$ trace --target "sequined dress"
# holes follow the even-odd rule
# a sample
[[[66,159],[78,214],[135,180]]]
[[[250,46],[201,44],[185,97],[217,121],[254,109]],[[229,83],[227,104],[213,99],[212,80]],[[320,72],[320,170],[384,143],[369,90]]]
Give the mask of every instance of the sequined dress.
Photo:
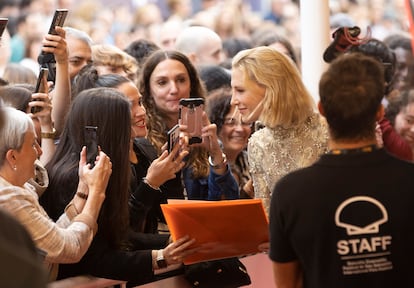
[[[275,183],[282,177],[288,173],[299,168],[305,167],[310,165],[318,159],[320,155],[327,151],[328,133],[328,127],[325,119],[319,114],[315,112],[303,125],[286,129],[281,127],[271,128],[265,127],[255,132],[250,138],[248,145],[248,156],[255,194],[255,198],[262,199],[267,214],[269,209],[271,195]]]

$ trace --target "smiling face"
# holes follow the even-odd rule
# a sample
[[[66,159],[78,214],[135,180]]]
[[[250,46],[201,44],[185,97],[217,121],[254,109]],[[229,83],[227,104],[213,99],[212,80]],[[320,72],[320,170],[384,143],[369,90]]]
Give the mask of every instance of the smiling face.
[[[251,127],[249,123],[245,123],[241,120],[241,116],[234,106],[233,106],[225,117],[224,120],[223,125],[218,135],[223,144],[224,150],[226,154],[231,154],[236,155],[240,153],[247,145],[248,139],[251,133]]]
[[[146,120],[146,111],[142,103],[142,96],[139,92],[136,86],[133,82],[126,82],[117,87],[117,89],[127,96],[131,104],[131,138],[141,137],[145,137],[147,135]]]
[[[264,98],[266,89],[254,81],[250,80],[245,74],[243,70],[239,68],[233,68],[232,71],[231,83],[232,89],[232,97],[231,104],[237,106],[242,118],[243,122],[250,123],[257,121],[264,107],[261,104]]]
[[[395,128],[396,132],[402,136],[408,143],[411,147],[414,152],[414,103],[410,103],[403,109],[398,113],[395,119]]]
[[[20,150],[14,150],[14,156],[16,160],[16,166],[18,173],[19,171],[19,176],[18,183],[13,183],[19,186],[21,186],[31,178],[35,177],[35,172],[34,163],[37,158],[43,153],[36,139],[34,131],[30,127],[24,137],[24,141],[22,146]]]
[[[190,77],[186,68],[180,61],[170,59],[166,59],[157,65],[150,77],[150,92],[158,109],[160,110],[171,118],[178,120],[179,100],[183,98],[189,98],[191,89]]]

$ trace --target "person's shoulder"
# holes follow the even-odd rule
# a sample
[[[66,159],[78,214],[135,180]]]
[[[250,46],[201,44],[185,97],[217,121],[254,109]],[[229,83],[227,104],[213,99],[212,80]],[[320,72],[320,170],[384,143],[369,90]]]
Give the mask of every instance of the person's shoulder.
[[[257,142],[261,143],[262,142],[269,137],[273,137],[272,130],[267,127],[261,127],[261,128],[257,130],[250,136],[249,141],[253,142]]]

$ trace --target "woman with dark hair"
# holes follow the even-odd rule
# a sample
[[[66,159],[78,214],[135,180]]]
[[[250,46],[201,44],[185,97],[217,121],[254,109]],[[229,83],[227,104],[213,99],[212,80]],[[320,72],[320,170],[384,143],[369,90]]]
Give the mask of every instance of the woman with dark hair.
[[[75,93],[94,87],[105,87],[114,88],[122,92],[129,100],[131,104],[131,137],[129,153],[132,174],[130,184],[130,224],[132,229],[137,232],[153,233],[157,233],[158,229],[158,222],[166,223],[160,207],[160,203],[167,203],[166,191],[170,191],[174,188],[168,180],[175,178],[174,169],[176,165],[174,161],[182,162],[182,159],[189,153],[184,149],[177,155],[178,149],[178,145],[173,151],[170,156],[165,150],[159,158],[156,151],[150,142],[145,138],[147,134],[146,121],[146,111],[142,104],[142,97],[134,83],[127,78],[117,74],[98,75],[98,72],[93,65],[86,65],[79,73],[74,82],[73,86]],[[165,243],[169,235],[164,235]]]
[[[240,192],[240,198],[254,198],[254,194],[251,176],[249,170],[248,157],[246,149],[248,142],[248,140],[252,132],[252,125],[241,120],[241,116],[234,106],[231,105],[231,93],[222,92],[211,96],[207,98],[207,112],[212,123],[216,124],[218,136],[223,146],[223,150],[227,157],[233,175],[238,183]]]
[[[129,152],[131,137],[131,117],[130,102],[119,90],[111,88],[93,88],[81,92],[76,96],[69,113],[65,127],[55,154],[47,166],[50,177],[50,184],[42,198],[42,203],[52,215],[56,215],[67,200],[75,191],[72,183],[78,177],[74,167],[76,159],[76,152],[84,140],[84,129],[85,125],[97,127],[97,136],[100,147],[112,157],[113,169],[114,173],[109,182],[104,203],[98,221],[101,226],[91,247],[79,263],[60,266],[58,278],[64,278],[78,275],[87,274],[99,277],[129,281],[133,285],[143,284],[154,280],[154,270],[159,269],[157,259],[161,254],[167,264],[179,264],[190,251],[185,249],[195,241],[189,241],[188,237],[180,239],[163,249],[165,241],[158,248],[152,243],[136,243],[141,239],[133,238],[129,226],[129,213],[128,202],[130,198],[129,188],[130,172]],[[156,248],[161,250],[152,250]]]
[[[205,92],[197,71],[188,58],[183,54],[177,51],[160,51],[153,52],[144,63],[140,80],[140,87],[144,105],[146,109],[148,118],[148,139],[156,148],[158,155],[162,153],[163,147],[167,141],[167,131],[177,125],[179,120],[179,105],[180,99],[191,98],[205,98]],[[184,167],[176,165],[176,178],[172,180],[176,183],[177,190],[167,192],[167,198],[180,198],[214,200],[239,198],[239,192],[237,183],[232,175],[224,153],[221,150],[216,131],[216,125],[210,123],[205,112],[203,111],[202,143],[190,145],[190,153]],[[180,125],[180,129],[186,128]],[[185,187],[185,194],[182,180]]]

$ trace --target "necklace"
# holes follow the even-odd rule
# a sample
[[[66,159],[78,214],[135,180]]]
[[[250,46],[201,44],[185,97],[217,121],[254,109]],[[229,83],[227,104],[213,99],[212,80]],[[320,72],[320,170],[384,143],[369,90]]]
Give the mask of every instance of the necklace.
[[[372,152],[379,149],[376,144],[373,144],[369,145],[357,148],[347,149],[333,149],[327,152],[327,154],[337,155],[344,154],[350,154],[367,153]]]

